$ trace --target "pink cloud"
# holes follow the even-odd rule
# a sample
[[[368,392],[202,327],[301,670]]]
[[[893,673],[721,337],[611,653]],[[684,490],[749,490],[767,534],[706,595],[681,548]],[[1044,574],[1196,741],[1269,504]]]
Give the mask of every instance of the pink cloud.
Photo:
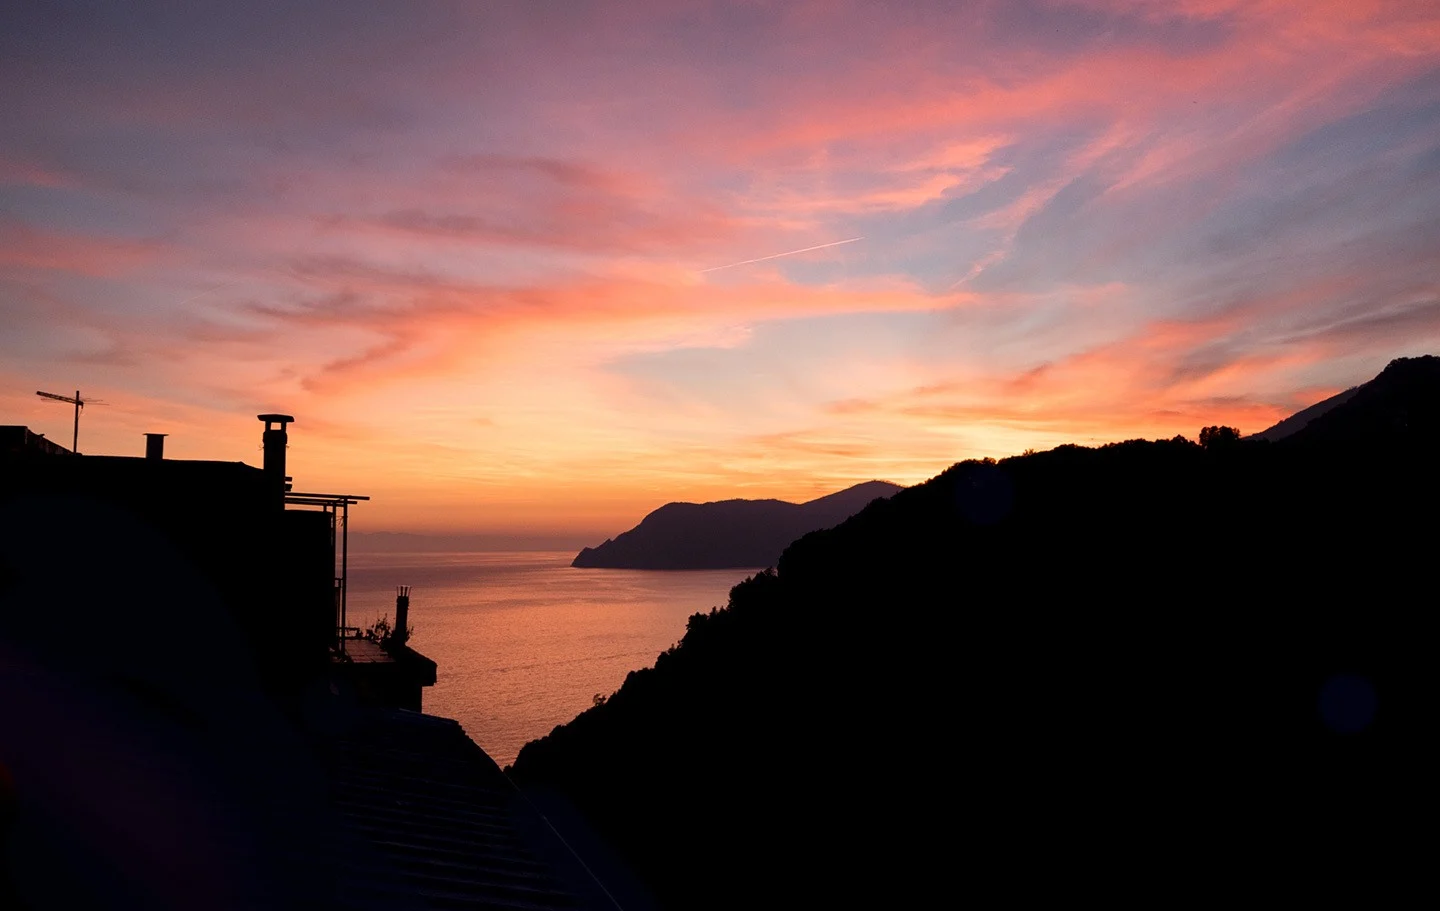
[[[60,169],[24,160],[0,157],[0,186],[7,185],[27,186],[53,189],[76,186],[76,181]]]
[[[159,243],[148,241],[136,241],[70,232],[53,232],[35,228],[11,219],[0,219],[0,268],[67,272],[90,276],[116,276],[125,274],[155,259],[163,249]]]

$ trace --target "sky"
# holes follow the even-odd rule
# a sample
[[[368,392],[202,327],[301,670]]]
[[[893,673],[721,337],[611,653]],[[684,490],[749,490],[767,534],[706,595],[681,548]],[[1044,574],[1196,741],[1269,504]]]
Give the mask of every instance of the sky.
[[[36,390],[102,399],[81,415],[81,452],[142,455],[145,432],[168,432],[167,456],[260,463],[258,412],[292,413],[289,464],[298,488],[371,495],[351,520],[357,531],[614,535],[666,501],[775,496],[800,502],[870,478],[916,484],[957,461],[1081,443],[1188,435],[1214,423],[1252,432],[1378,373],[1392,358],[1440,351],[1440,5],[1430,2],[1216,0],[1035,2],[622,2],[348,3],[7,4],[0,26],[0,423],[23,424],[69,446],[73,413]]]

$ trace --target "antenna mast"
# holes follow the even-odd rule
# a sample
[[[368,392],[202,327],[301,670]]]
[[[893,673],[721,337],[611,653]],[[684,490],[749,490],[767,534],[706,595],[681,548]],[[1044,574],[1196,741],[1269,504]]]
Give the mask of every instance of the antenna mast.
[[[74,396],[70,397],[42,391],[36,391],[37,396],[74,405],[74,424],[72,440],[72,452],[78,456],[78,425],[81,409],[87,404],[104,404],[97,400],[85,400],[81,398],[80,392],[77,388]]]

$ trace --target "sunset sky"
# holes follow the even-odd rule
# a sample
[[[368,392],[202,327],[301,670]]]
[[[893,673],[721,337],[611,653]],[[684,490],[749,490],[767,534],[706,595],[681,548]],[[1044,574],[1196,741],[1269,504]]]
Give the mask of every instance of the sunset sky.
[[[260,411],[293,413],[290,463],[298,488],[371,494],[354,518],[359,530],[616,534],[665,501],[772,496],[801,501],[872,477],[913,484],[962,459],[1235,425],[1247,434],[1376,373],[1393,357],[1440,352],[1440,3],[1302,2],[846,3],[517,2],[288,4],[8,4],[0,28],[0,423],[26,424],[69,446],[72,413],[35,390],[100,397],[80,420],[82,452],[141,455],[144,431],[168,432],[167,455],[259,463]]]

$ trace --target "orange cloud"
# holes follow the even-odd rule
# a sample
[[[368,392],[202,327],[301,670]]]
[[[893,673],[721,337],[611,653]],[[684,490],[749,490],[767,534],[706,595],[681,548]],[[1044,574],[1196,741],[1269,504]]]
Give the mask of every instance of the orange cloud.
[[[573,338],[592,350],[591,360],[674,340],[719,337],[745,321],[788,319],[811,315],[921,311],[962,305],[977,298],[967,294],[931,295],[901,281],[843,288],[800,286],[777,281],[723,284],[701,281],[695,274],[662,267],[647,276],[577,277],[548,285],[512,288],[484,286],[419,274],[398,273],[346,261],[311,261],[297,264],[297,278],[328,293],[307,296],[296,306],[253,305],[250,309],[258,318],[325,336],[342,327],[374,340],[355,351],[332,358],[306,376],[306,388],[337,390],[350,381],[368,386],[386,380],[439,374],[468,363],[525,356],[514,348],[546,334]]]
[[[1279,401],[1256,391],[1274,388],[1285,374],[1318,362],[1330,353],[1323,348],[1291,346],[1229,355],[1211,362],[1203,357],[1203,350],[1238,327],[1231,319],[1196,322],[1167,321],[1150,324],[1141,332],[1011,375],[974,371],[881,400],[848,400],[832,404],[830,412],[850,421],[862,416],[878,417],[909,429],[954,427],[967,437],[972,455],[1006,455],[1024,448],[1046,448],[1065,442],[1103,442],[1128,438],[1165,438],[1179,433],[1192,437],[1200,426],[1216,423],[1237,424],[1246,432],[1256,432],[1286,416],[1296,406],[1291,396]]]

